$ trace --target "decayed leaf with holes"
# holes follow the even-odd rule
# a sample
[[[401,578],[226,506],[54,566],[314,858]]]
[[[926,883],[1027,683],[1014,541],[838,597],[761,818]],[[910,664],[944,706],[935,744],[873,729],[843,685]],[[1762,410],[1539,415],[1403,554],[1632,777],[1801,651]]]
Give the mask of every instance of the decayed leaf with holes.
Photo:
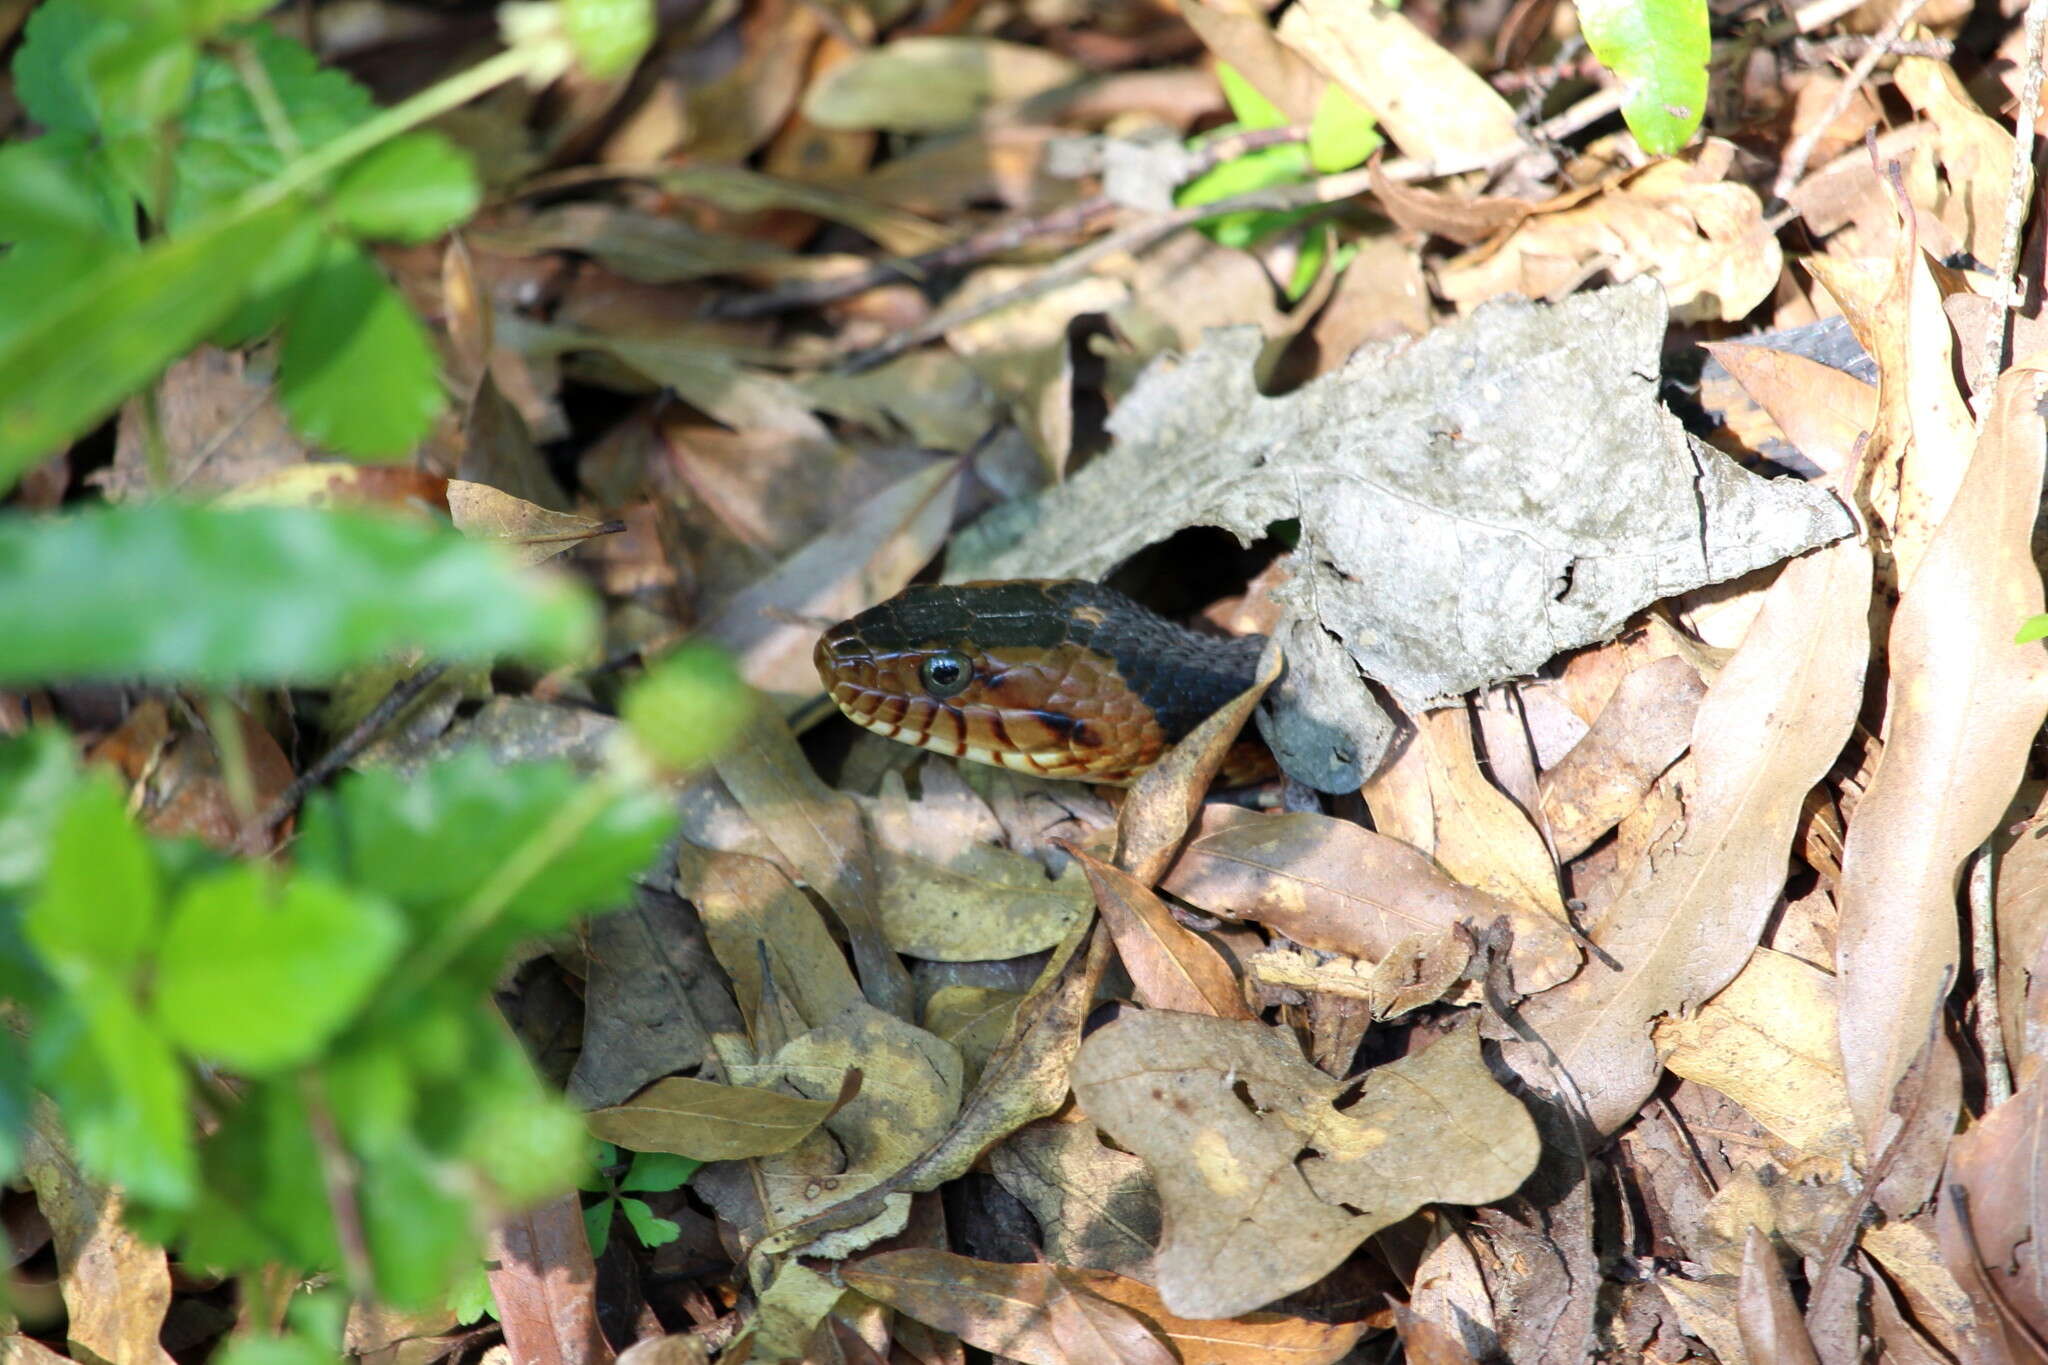
[[[1578,970],[1579,952],[1564,922],[1458,884],[1415,848],[1347,821],[1310,813],[1262,814],[1220,806],[1205,807],[1197,831],[1160,884],[1163,889],[1211,913],[1257,921],[1308,947],[1377,963],[1417,934],[1436,942],[1460,925],[1476,935],[1503,917],[1515,931],[1511,960],[1516,988],[1528,994],[1555,986]]]
[[[1619,280],[1647,273],[1663,285],[1674,317],[1685,320],[1740,320],[1768,298],[1782,270],[1782,254],[1776,236],[1765,223],[1760,197],[1748,186],[1725,179],[1733,150],[1726,144],[1709,144],[1693,165],[1677,159],[1659,161],[1602,194],[1554,213],[1536,212],[1503,239],[1453,260],[1436,272],[1439,291],[1463,310],[1506,293],[1553,299],[1575,290],[1596,262]]]
[[[2011,642],[2017,623],[2043,610],[2042,581],[2029,547],[2042,487],[2044,447],[2040,405],[2048,386],[2048,370],[2037,361],[2010,370],[1999,382],[1982,436],[1946,518],[1932,535],[1918,573],[1908,581],[1891,629],[1887,740],[1876,771],[1852,816],[1844,846],[1837,958],[1843,1055],[1851,1100],[1865,1139],[1873,1149],[1894,1093],[1925,1040],[1943,994],[1953,986],[1959,951],[1955,894],[1963,860],[1996,826],[2024,771],[2028,743],[2048,713],[2048,648]]]
[[[1367,1329],[1366,1323],[1328,1324],[1280,1313],[1246,1313],[1227,1320],[1194,1320],[1174,1313],[1163,1304],[1161,1294],[1142,1281],[1109,1273],[1060,1266],[992,1263],[936,1250],[903,1250],[868,1256],[842,1270],[845,1282],[865,1295],[992,1353],[1036,1365],[1094,1365],[1069,1356],[1054,1337],[1047,1307],[1055,1278],[1070,1292],[1088,1293],[1129,1310],[1156,1329],[1183,1362],[1201,1361],[1208,1365],[1327,1365],[1344,1357]]]
[[[1702,702],[1693,728],[1691,758],[1696,774],[1676,848],[1639,860],[1594,938],[1620,968],[1593,961],[1571,982],[1530,1002],[1525,1016],[1571,1073],[1595,1125],[1608,1132],[1625,1122],[1654,1088],[1660,1067],[1648,1034],[1651,1020],[1709,999],[1739,973],[1783,888],[1787,858],[1804,796],[1832,764],[1853,726],[1866,662],[1870,559],[1866,548],[1843,541],[1786,566],[1755,623]],[[1545,1065],[1532,1060],[1524,1073],[1535,1084],[1553,1089]]]
[[[1633,670],[1622,680],[1586,735],[1539,779],[1539,809],[1561,860],[1576,857],[1638,806],[1654,782],[1690,745],[1694,717],[1705,688],[1696,670],[1681,657],[1667,656]]]
[[[1428,1202],[1483,1203],[1511,1194],[1535,1166],[1540,1144],[1527,1110],[1493,1079],[1480,1055],[1475,1027],[1440,1038],[1426,1050],[1369,1072],[1357,1103],[1336,1109],[1344,1084],[1309,1065],[1286,1032],[1254,1022],[1150,1010],[1120,1019],[1089,1036],[1075,1062],[1072,1085],[1083,1108],[1116,1142],[1145,1159],[1161,1194],[1165,1227],[1155,1266],[1162,1301],[1174,1312],[1205,1317],[1233,1317],[1310,1284],[1340,1263],[1361,1240]]]

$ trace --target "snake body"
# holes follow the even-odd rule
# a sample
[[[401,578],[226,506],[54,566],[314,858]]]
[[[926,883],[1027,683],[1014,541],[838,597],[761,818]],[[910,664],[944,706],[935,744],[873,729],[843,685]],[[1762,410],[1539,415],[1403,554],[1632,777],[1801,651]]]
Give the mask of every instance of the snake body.
[[[1030,774],[1118,785],[1131,782],[1196,725],[1252,683],[1265,637],[1218,637],[1201,634],[1166,620],[1121,594],[1093,582],[1022,580],[915,587],[826,631],[813,654],[822,681],[841,713],[868,730],[933,751]],[[1257,777],[1258,760],[1246,752],[1227,765],[1239,781]]]

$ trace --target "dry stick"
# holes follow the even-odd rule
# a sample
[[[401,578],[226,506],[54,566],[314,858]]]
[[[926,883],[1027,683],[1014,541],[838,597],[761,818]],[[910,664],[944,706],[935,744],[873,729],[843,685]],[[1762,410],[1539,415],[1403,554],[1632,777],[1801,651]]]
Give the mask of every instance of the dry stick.
[[[1028,301],[1089,274],[1098,263],[1120,253],[1138,253],[1185,228],[1217,216],[1246,211],[1276,212],[1332,203],[1369,191],[1375,171],[1362,168],[1295,184],[1271,187],[1196,206],[1188,206],[1132,222],[1067,254],[1018,287],[938,312],[873,346],[844,355],[842,367],[853,372],[869,369],[978,319]],[[1531,142],[1521,140],[1465,157],[1429,162],[1406,159],[1380,167],[1379,173],[1393,180],[1416,181],[1502,165],[1531,150]],[[1595,93],[1533,131],[1538,143],[1560,140],[1620,108],[1623,92],[1609,88]]]
[[[1874,38],[1871,45],[1856,62],[1821,117],[1794,138],[1788,149],[1771,191],[1775,199],[1784,202],[1802,177],[1821,137],[1840,118],[1892,44],[1898,41],[1904,30],[1928,0],[1902,0],[1883,30]]]
[[[443,676],[449,665],[444,662],[432,662],[395,684],[367,715],[311,767],[299,775],[250,828],[250,839],[260,837],[283,821],[313,788],[323,783],[361,753],[407,707]]]
[[[2034,179],[2035,125],[2039,116],[2043,78],[2044,36],[2048,36],[2048,0],[2030,0],[2026,13],[2027,57],[2019,110],[2016,117],[2014,153],[1997,274],[2006,297],[2002,324],[1995,329],[1987,345],[1987,364],[1983,373],[1993,379],[2003,371],[2007,357],[2008,328],[2014,305],[2012,285],[2015,278]]]
[[[1097,193],[1047,213],[1000,224],[955,243],[906,258],[877,262],[855,273],[831,279],[799,281],[779,289],[716,301],[708,311],[715,318],[746,319],[820,306],[903,280],[920,280],[939,271],[958,269],[1016,249],[1033,240],[1081,230],[1119,207],[1108,195]],[[1306,139],[1309,130],[1302,125],[1248,131],[1212,141],[1192,151],[1185,169],[1188,179],[1249,152]]]
[[[1968,892],[1976,1006],[1976,1032],[1985,1067],[1987,1109],[1996,1107],[2012,1095],[2011,1074],[2003,1037],[1999,999],[1994,884],[1994,836],[1981,845],[1970,873]]]

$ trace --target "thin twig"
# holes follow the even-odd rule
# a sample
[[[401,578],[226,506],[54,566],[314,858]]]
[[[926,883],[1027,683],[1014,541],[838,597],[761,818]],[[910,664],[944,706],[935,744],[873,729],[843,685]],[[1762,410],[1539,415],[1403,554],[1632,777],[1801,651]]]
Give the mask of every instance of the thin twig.
[[[1987,1108],[1994,1108],[2012,1096],[2011,1073],[2004,1042],[1999,998],[1994,883],[1995,834],[1980,845],[1968,883],[1972,954],[1975,982],[1977,1036],[1985,1067]]]
[[[353,1295],[366,1295],[372,1286],[374,1271],[360,1205],[356,1164],[333,1117],[325,1087],[317,1073],[307,1072],[301,1075],[301,1093],[309,1128],[318,1153],[321,1175],[348,1286]]]
[[[1826,65],[1878,48],[1890,56],[1916,56],[1945,61],[1953,56],[1956,44],[1946,39],[1901,39],[1883,45],[1872,35],[1843,35],[1825,39],[1799,39],[1792,44],[1792,57],[1795,62],[1810,65]]]
[[[1119,207],[1107,194],[1098,193],[1048,212],[1003,223],[946,246],[904,258],[878,261],[859,271],[836,278],[798,281],[774,290],[716,300],[707,311],[711,317],[747,319],[820,306],[901,281],[920,281],[938,272],[956,270],[1014,250],[1032,241],[1081,231]],[[1309,131],[1299,124],[1252,130],[1217,139],[1190,150],[1185,177],[1191,179],[1223,163],[1262,148],[1305,140]]]
[[[1337,202],[1369,191],[1375,171],[1361,168],[1294,184],[1270,187],[1197,206],[1188,206],[1131,222],[1063,256],[1023,284],[994,295],[938,311],[880,343],[842,357],[842,367],[855,372],[875,367],[968,323],[1035,298],[1091,273],[1098,263],[1119,254],[1141,252],[1187,227],[1222,215],[1250,211],[1279,212]],[[1378,173],[1396,181],[1414,181],[1500,166],[1531,150],[1531,140],[1521,140],[1471,155],[1431,162],[1406,159],[1381,166]],[[1619,109],[1623,94],[1618,88],[1599,91],[1532,131],[1535,145],[1565,138]]]
[[[395,684],[361,721],[286,788],[250,829],[252,838],[266,834],[294,811],[309,791],[325,782],[367,748],[395,718],[437,682],[448,669],[446,662],[431,662]]]
[[[1780,202],[1788,200],[1793,189],[1804,176],[1809,162],[1820,140],[1847,109],[1891,44],[1898,41],[1903,31],[1928,0],[1902,0],[1889,21],[1854,65],[1822,115],[1793,139],[1787,150],[1772,188],[1773,197]]]
[[[2013,288],[2034,181],[2035,126],[2039,116],[2043,78],[2044,37],[2048,37],[2048,0],[2030,0],[2026,13],[2027,57],[2019,110],[2016,116],[2013,160],[1997,274],[2004,291],[2006,305],[2000,323],[1987,341],[1987,383],[2005,369],[2010,323],[2015,307]]]

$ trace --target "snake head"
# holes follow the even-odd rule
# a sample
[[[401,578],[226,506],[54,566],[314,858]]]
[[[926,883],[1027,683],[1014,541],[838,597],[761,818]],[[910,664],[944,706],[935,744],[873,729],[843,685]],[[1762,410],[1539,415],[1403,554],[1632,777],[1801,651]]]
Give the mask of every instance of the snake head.
[[[1123,679],[1114,656],[1091,643],[1105,617],[1104,590],[1090,584],[1017,582],[915,587],[824,632],[813,653],[821,682],[841,712],[865,729],[927,750],[1036,775],[1125,784],[1157,758],[1169,742],[1153,708]]]

